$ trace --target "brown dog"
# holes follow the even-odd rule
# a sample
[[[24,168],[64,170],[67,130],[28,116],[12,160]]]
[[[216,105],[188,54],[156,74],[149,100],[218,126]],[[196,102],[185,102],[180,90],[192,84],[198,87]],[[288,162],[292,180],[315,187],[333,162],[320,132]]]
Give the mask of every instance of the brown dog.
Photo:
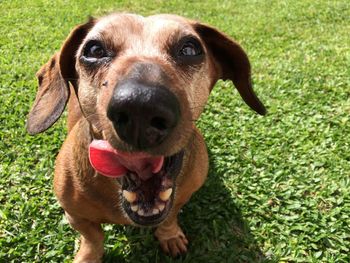
[[[103,235],[100,223],[131,224],[142,226],[157,226],[155,233],[163,250],[173,256],[186,252],[188,242],[177,222],[177,215],[180,209],[203,184],[207,176],[208,158],[204,141],[195,124],[205,105],[211,90],[218,79],[231,79],[245,102],[260,114],[265,114],[265,109],[251,88],[250,63],[243,49],[235,42],[212,27],[174,15],[159,15],[146,17],[130,14],[114,14],[98,19],[91,19],[73,30],[59,51],[38,71],[39,89],[34,104],[28,118],[27,129],[31,135],[48,129],[61,115],[69,98],[68,113],[68,135],[56,160],[54,187],[57,198],[64,209],[69,222],[82,236],[79,250],[74,262],[100,262],[103,255]]]

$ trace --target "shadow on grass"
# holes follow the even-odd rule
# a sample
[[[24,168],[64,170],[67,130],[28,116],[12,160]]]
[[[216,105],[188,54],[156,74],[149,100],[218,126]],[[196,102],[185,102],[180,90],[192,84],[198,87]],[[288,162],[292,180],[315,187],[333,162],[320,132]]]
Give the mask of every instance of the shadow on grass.
[[[104,258],[104,262],[208,262],[212,263],[219,262],[272,262],[265,258],[249,229],[245,220],[235,202],[234,197],[224,185],[221,175],[216,172],[215,164],[211,161],[209,175],[205,184],[192,198],[190,202],[186,204],[179,216],[179,221],[182,228],[190,242],[188,253],[180,258],[173,259],[163,254],[159,247],[158,243],[153,236],[153,230],[149,229],[139,229],[132,227],[125,227],[117,226],[113,228],[115,236],[109,237],[111,231],[106,231],[106,252]]]

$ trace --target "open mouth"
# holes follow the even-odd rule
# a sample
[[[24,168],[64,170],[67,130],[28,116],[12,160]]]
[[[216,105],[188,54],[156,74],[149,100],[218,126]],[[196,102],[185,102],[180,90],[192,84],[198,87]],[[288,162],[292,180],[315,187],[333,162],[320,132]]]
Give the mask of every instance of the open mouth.
[[[184,152],[181,151],[169,157],[161,156],[151,156],[145,153],[127,153],[118,151],[111,146],[107,141],[101,140],[95,140],[90,144],[89,151],[90,162],[96,171],[103,175],[110,177],[117,178],[122,187],[121,195],[122,205],[125,212],[134,223],[147,226],[159,224],[166,218],[170,211],[172,206],[175,193],[175,180],[181,170]]]

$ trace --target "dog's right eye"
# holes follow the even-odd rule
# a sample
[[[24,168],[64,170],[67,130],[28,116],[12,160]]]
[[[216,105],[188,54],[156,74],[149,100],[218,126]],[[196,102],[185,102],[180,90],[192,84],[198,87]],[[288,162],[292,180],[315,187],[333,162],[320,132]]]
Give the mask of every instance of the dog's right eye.
[[[84,56],[87,58],[99,59],[107,56],[107,53],[101,43],[100,43],[96,41],[92,41],[87,44],[84,49]]]
[[[93,45],[88,51],[87,56],[90,57],[96,58],[100,58],[104,57],[105,53],[105,52],[102,46],[97,45]]]
[[[95,40],[90,40],[83,48],[82,54],[80,57],[80,62],[81,62],[87,66],[92,67],[92,66],[96,66],[109,62],[114,57],[114,53],[111,51],[107,50],[103,44],[99,41]]]

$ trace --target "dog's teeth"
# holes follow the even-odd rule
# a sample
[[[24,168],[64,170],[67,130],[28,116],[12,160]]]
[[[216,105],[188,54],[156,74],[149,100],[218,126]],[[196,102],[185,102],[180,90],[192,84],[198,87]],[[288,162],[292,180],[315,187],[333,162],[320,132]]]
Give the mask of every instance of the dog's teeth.
[[[138,210],[137,214],[138,212],[138,215],[142,216],[146,215],[145,214],[144,210],[140,209],[141,210]]]
[[[138,211],[139,208],[138,205],[132,205],[131,208],[132,211],[134,212]]]
[[[127,191],[128,190],[123,190],[123,195],[126,200],[130,203],[134,202],[135,200],[136,202],[136,197],[137,199],[136,193]]]
[[[173,190],[171,189],[173,188],[170,188],[166,190],[159,193],[159,196],[162,201],[166,202],[168,199],[169,201],[169,199],[171,195]]]
[[[165,207],[165,204],[160,204],[159,203],[158,208],[161,213],[164,209]]]
[[[159,209],[155,208],[154,208],[152,212],[153,215],[156,215],[160,213]]]

